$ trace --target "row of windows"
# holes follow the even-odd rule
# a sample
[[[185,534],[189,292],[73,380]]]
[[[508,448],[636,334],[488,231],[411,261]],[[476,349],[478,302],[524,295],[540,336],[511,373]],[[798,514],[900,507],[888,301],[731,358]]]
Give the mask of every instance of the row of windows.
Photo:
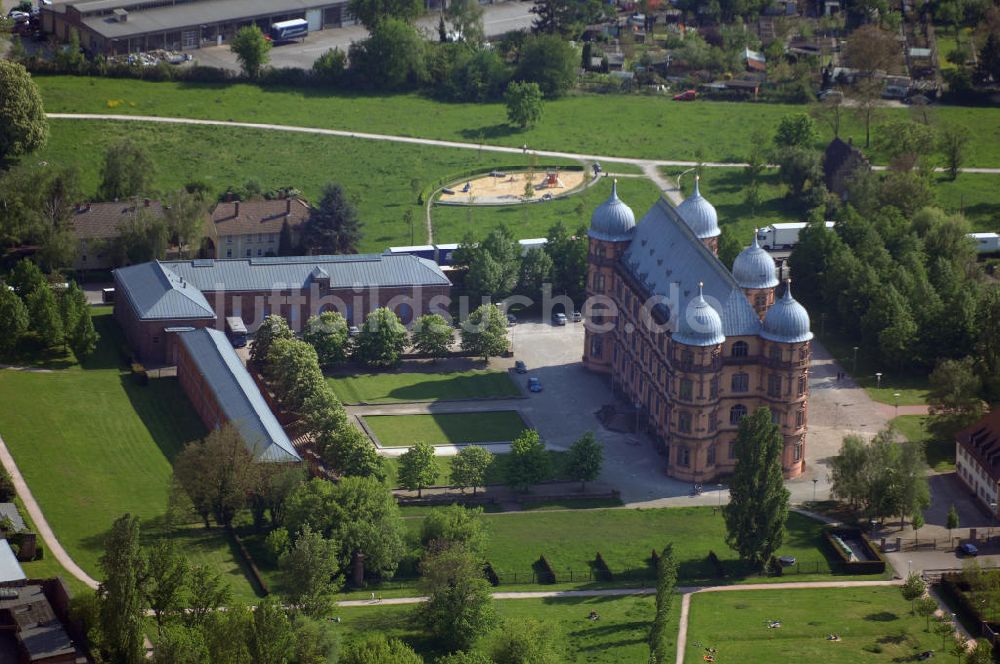
[[[678,410],[678,431],[681,433],[691,433],[692,429],[693,415],[690,411],[682,410]],[[742,404],[736,404],[730,408],[729,415],[729,423],[734,426],[739,424],[742,419],[747,415],[748,411],[746,406]],[[800,428],[804,425],[805,419],[805,409],[799,409],[795,411],[795,427]],[[781,415],[779,411],[771,410],[772,422],[781,425]],[[714,413],[710,415],[709,431],[715,431],[717,424]]]
[[[270,233],[260,233],[256,235],[257,241],[262,243],[265,242],[273,244],[276,240],[278,234]],[[253,234],[249,234],[242,236],[245,242],[253,244],[255,235]],[[226,244],[232,244],[234,235],[228,235],[226,238]]]
[[[691,450],[686,446],[681,445],[676,447],[675,461],[678,466],[685,467],[690,467],[691,463]],[[717,449],[718,445],[714,444],[707,447],[706,462],[707,466],[714,466],[717,462]],[[800,440],[792,446],[792,462],[795,463],[802,461],[803,445]],[[736,452],[735,441],[728,442],[728,453],[727,457],[730,461],[736,459]]]

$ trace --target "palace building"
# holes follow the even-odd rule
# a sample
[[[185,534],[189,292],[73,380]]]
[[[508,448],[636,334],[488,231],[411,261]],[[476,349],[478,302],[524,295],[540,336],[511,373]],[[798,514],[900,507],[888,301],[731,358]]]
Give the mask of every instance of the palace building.
[[[663,445],[669,477],[702,483],[733,472],[735,462],[735,440],[740,419],[761,406],[769,408],[784,437],[783,470],[786,477],[796,477],[804,471],[812,332],[807,311],[793,299],[789,283],[780,288],[774,260],[755,240],[736,259],[731,273],[716,256],[720,232],[716,210],[700,193],[697,179],[693,195],[674,208],[662,196],[637,225],[633,211],[612,191],[611,197],[594,211],[589,231],[587,328],[583,362],[589,370],[610,375],[613,390],[638,408],[637,421]]]

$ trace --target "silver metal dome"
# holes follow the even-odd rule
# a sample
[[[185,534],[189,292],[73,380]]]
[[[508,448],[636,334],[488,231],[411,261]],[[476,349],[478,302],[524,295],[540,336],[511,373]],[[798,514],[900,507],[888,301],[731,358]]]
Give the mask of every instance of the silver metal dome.
[[[798,343],[811,340],[813,335],[810,329],[810,319],[806,309],[793,298],[789,280],[786,284],[785,292],[782,298],[769,308],[764,319],[761,336],[767,340],[785,343]]]
[[[776,273],[776,265],[770,254],[759,246],[756,229],[755,228],[752,244],[739,253],[733,264],[732,274],[740,287],[746,289],[753,289],[772,288],[778,285],[778,279]]]
[[[699,178],[695,177],[694,193],[682,202],[676,209],[682,218],[700,240],[719,236],[721,231],[718,225],[718,219],[716,210],[712,204],[700,194],[699,183]]]
[[[590,228],[587,234],[592,238],[607,241],[622,241],[630,239],[632,230],[635,225],[635,216],[631,208],[620,199],[617,194],[617,179],[613,184],[611,195],[607,200],[595,209],[592,215]]]
[[[677,330],[672,337],[675,342],[693,346],[710,346],[720,344],[725,341],[722,322],[720,315],[703,297],[702,286],[700,282],[698,296],[692,300],[680,314],[677,326]]]

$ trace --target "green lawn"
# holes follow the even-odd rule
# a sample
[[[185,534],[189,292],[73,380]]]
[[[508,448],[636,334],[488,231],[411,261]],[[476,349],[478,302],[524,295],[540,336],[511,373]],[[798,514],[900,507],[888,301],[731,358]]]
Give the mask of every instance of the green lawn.
[[[962,173],[953,181],[943,174],[936,175],[934,189],[937,195],[937,205],[950,212],[961,213],[965,216],[974,231],[993,232],[1000,230],[1000,201],[997,196],[997,191],[1000,186],[1000,175],[967,173]]]
[[[329,377],[328,382],[342,402],[347,404],[463,400],[519,397],[522,393],[512,381],[506,371],[490,371],[473,370],[446,372],[389,372]]]
[[[532,566],[543,553],[562,580],[569,581],[570,569],[577,585],[589,583],[588,571],[599,550],[617,579],[626,581],[630,571],[648,583],[649,559],[653,549],[660,550],[669,543],[673,544],[681,581],[685,583],[701,582],[722,583],[738,581],[749,573],[726,543],[723,517],[707,507],[686,508],[630,509],[606,509],[516,512],[483,515],[489,534],[487,558],[498,572],[503,574],[504,583],[522,583],[531,577]],[[805,573],[776,577],[775,581],[790,581],[812,579],[817,571],[828,578],[829,566],[825,555],[820,549],[822,524],[793,512],[789,517],[785,544],[779,555],[795,555]],[[709,551],[715,551],[727,572],[727,579],[714,581],[712,568],[706,561]],[[420,519],[407,519],[407,525],[414,533],[420,529]]]
[[[98,560],[103,550],[103,540],[114,519],[127,512],[141,517],[146,525],[145,537],[174,537],[191,561],[212,564],[230,578],[235,594],[246,599],[254,596],[222,530],[187,527],[167,529],[161,524],[167,501],[171,460],[185,443],[204,435],[203,426],[174,378],[155,379],[142,388],[120,367],[116,344],[120,341],[108,307],[95,315],[95,325],[103,337],[96,354],[82,366],[76,364],[44,374],[0,370],[0,432],[51,526],[65,548],[90,575],[100,579]]]
[[[936,472],[951,472],[955,470],[955,444],[953,440],[941,440],[934,437],[927,429],[928,416],[920,415],[905,415],[894,418],[891,422],[908,441],[924,443],[928,466]]]
[[[99,164],[106,146],[127,136],[147,148],[155,165],[153,187],[160,191],[170,191],[196,179],[206,184],[213,195],[255,179],[264,190],[282,186],[296,186],[310,202],[318,200],[321,189],[329,181],[339,182],[357,205],[364,226],[361,251],[380,252],[390,246],[411,245],[410,227],[403,218],[407,210],[413,213],[413,244],[426,243],[425,208],[418,204],[410,182],[415,179],[421,187],[435,179],[471,168],[489,169],[499,162],[516,165],[528,162],[522,155],[492,155],[475,151],[248,129],[152,125],[116,122],[50,120],[51,130],[48,145],[30,158],[56,165],[77,165],[84,192],[95,192],[99,182]],[[459,242],[468,229],[481,236],[503,221],[517,238],[536,237],[555,221],[545,203],[526,218],[511,216],[502,207],[476,210],[476,228],[470,228],[461,220],[444,221],[434,234],[436,243]],[[586,198],[586,206],[598,204],[590,193],[551,203],[560,211],[567,211]],[[568,160],[546,159],[552,163],[576,163]],[[588,220],[591,208],[584,213]]]
[[[364,95],[308,89],[263,89],[247,84],[231,85],[153,82],[83,77],[39,76],[37,80],[48,112],[140,114],[261,122],[332,128],[479,143],[579,152],[588,154],[663,159],[698,159],[743,161],[754,134],[745,128],[752,127],[771,133],[785,114],[802,112],[802,105],[720,102],[675,103],[664,97],[575,95],[547,102],[543,118],[532,130],[518,131],[507,124],[504,104],[441,103],[418,95]],[[1000,108],[937,107],[939,121],[966,125],[978,139],[968,146],[968,166],[1000,166]],[[850,115],[842,125],[841,136],[863,136],[863,127]],[[888,109],[881,114],[887,120],[907,115],[906,109]],[[819,145],[830,141],[829,130],[821,125]],[[322,151],[312,149],[309,162]],[[608,122],[609,109],[613,109],[614,122]],[[254,159],[263,167],[269,159]],[[876,162],[881,161],[877,151],[872,151]]]
[[[654,599],[650,596],[627,596],[621,597],[559,598],[504,600],[497,602],[498,614],[505,619],[532,618],[555,627],[565,647],[565,655],[560,661],[570,664],[615,664],[645,662],[648,657],[648,632],[655,609]],[[386,606],[340,608],[336,612],[343,622],[329,624],[347,641],[370,632],[382,632],[392,637],[401,638],[423,655],[428,657],[440,654],[408,620],[419,608],[415,606]],[[670,645],[675,648],[679,611],[679,597],[671,612]],[[488,650],[489,636],[476,645],[476,650]],[[598,611],[599,621],[586,620],[591,611]]]
[[[941,637],[925,631],[926,618],[911,616],[909,605],[894,586],[844,589],[804,589],[709,593],[692,596],[685,662],[700,662],[706,647],[717,648],[716,661],[720,664],[773,664],[777,662],[822,662],[826,664],[843,664],[915,661],[915,655],[926,650],[936,650],[941,661],[953,661],[941,652]],[[768,620],[781,620],[781,627],[772,629],[767,626]],[[825,640],[830,633],[841,636],[838,642]]]
[[[611,189],[611,180],[606,178],[578,194],[556,200],[519,205],[466,207],[438,205],[431,210],[436,237],[462,237],[468,229],[478,238],[485,234],[486,230],[500,223],[516,229],[518,238],[546,237],[551,226],[560,221],[573,232],[581,225],[588,225],[594,209],[609,197]],[[647,178],[621,178],[618,183],[618,195],[632,208],[638,220],[655,203],[661,193],[658,187]]]
[[[445,444],[501,442],[511,441],[522,431],[527,428],[517,411],[506,410],[469,413],[455,413],[416,415],[387,415],[365,416],[364,420],[384,447],[408,447],[417,442],[426,442],[434,445]]]
[[[882,364],[876,350],[871,352],[867,348],[859,347],[856,366],[854,359],[855,353],[851,344],[833,330],[822,331],[823,323],[813,319],[813,329],[820,341],[858,385],[864,388],[869,397],[876,401],[894,406],[898,401],[894,394],[899,394],[898,405],[925,405],[929,389],[927,373],[903,372],[896,372],[889,369]],[[880,382],[876,375],[877,371],[883,373]]]

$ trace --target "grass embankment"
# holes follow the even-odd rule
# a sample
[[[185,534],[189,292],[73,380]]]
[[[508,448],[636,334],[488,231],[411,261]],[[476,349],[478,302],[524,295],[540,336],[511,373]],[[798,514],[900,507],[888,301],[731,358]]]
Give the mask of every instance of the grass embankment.
[[[507,410],[469,413],[451,413],[408,415],[376,415],[364,416],[365,421],[384,447],[408,447],[417,442],[425,442],[434,445],[501,442],[511,441],[527,428],[517,411]]]
[[[459,400],[466,399],[488,399],[518,397],[522,394],[506,371],[472,370],[436,373],[432,372],[389,372],[329,377],[328,381],[339,399],[345,404]]]
[[[575,95],[547,102],[543,118],[534,128],[521,131],[507,124],[504,104],[441,103],[418,95],[368,95],[310,90],[262,88],[246,84],[226,85],[183,83],[159,83],[132,80],[58,76],[36,78],[48,112],[104,113],[169,116],[272,123],[329,128],[507,146],[637,158],[727,161],[743,161],[754,138],[750,127],[771,134],[784,114],[804,112],[803,105],[735,102],[672,102],[668,97]],[[968,146],[968,166],[1000,166],[1000,109],[936,106],[938,121],[965,125],[977,139]],[[841,136],[863,137],[865,128],[849,113],[842,122]],[[907,116],[908,109],[883,109],[882,122]],[[827,126],[820,126],[819,147],[833,138]],[[885,162],[874,148],[869,151],[877,163]],[[609,122],[609,108],[613,108],[614,122]]]
[[[710,593],[696,594],[692,597],[685,661],[700,662],[707,647],[717,648],[716,661],[720,663],[771,664],[778,662],[810,662],[821,661],[825,664],[841,664],[916,661],[916,655],[927,650],[941,651],[941,637],[925,631],[926,618],[911,615],[909,603],[902,599],[899,589],[893,586],[844,589],[805,589]],[[770,620],[781,620],[781,627],[772,629],[767,626]],[[841,641],[827,641],[828,634],[839,634]]]
[[[560,660],[569,664],[619,664],[623,662],[645,662],[648,657],[648,633],[655,610],[654,600],[651,596],[599,597],[502,600],[496,603],[498,614],[505,619],[535,619],[552,627],[565,646],[565,657]],[[412,624],[410,618],[420,609],[417,605],[338,608],[337,613],[342,623],[332,623],[330,628],[335,630],[347,641],[374,632],[382,632],[391,637],[401,638],[423,655],[429,657],[441,654]],[[678,600],[671,614],[670,645],[675,645],[679,619]],[[490,637],[486,636],[474,649],[488,652]],[[586,619],[592,610],[598,612],[600,619],[594,622]]]
[[[82,365],[67,360],[62,367],[45,373],[0,370],[0,432],[55,534],[74,560],[92,576],[100,579],[98,560],[103,551],[103,541],[115,518],[127,512],[143,518],[146,540],[165,536],[175,540],[190,562],[209,564],[225,574],[237,596],[247,599],[255,597],[228,539],[220,529],[207,530],[196,525],[168,528],[163,525],[173,458],[183,445],[204,435],[203,427],[175,378],[154,379],[142,388],[122,366],[117,349],[120,339],[109,308],[96,310],[95,325],[102,337],[96,353]],[[54,570],[46,563],[39,566],[44,574]]]

